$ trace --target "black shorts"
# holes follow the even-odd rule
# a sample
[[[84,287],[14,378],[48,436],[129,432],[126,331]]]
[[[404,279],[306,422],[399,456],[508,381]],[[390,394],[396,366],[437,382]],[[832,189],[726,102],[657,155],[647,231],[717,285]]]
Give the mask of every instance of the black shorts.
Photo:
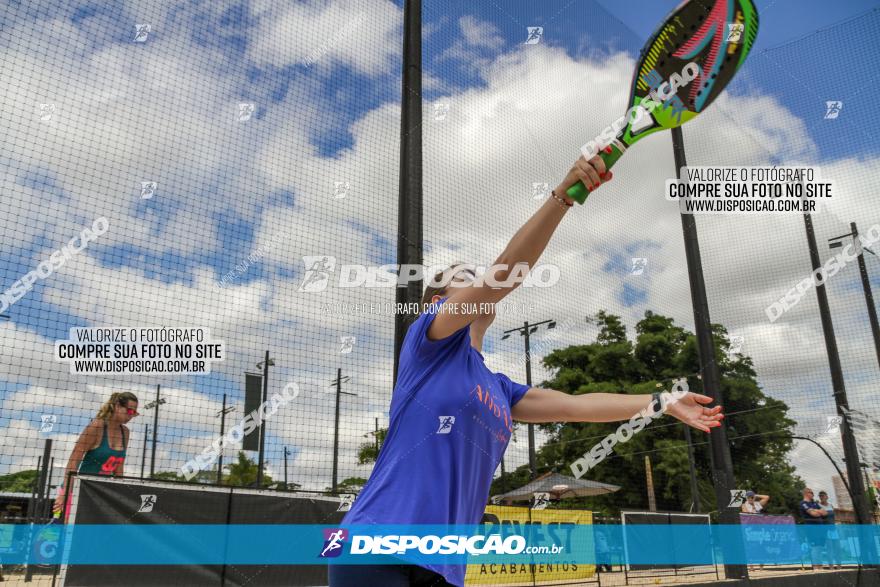
[[[413,565],[337,565],[329,564],[329,587],[455,587],[448,583],[442,575],[428,569]]]

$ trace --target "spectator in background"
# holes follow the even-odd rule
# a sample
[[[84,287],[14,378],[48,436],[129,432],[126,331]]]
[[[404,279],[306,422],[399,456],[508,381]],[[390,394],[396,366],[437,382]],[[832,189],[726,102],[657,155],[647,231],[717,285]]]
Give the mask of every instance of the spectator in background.
[[[747,491],[746,496],[746,501],[741,506],[741,512],[746,513],[757,514],[762,513],[770,498],[770,495],[765,495],[757,494],[753,491]]]
[[[826,511],[825,524],[829,525],[825,541],[826,558],[828,565],[824,568],[831,568],[832,564],[837,569],[841,568],[841,560],[839,542],[839,535],[835,523],[834,507],[828,499],[828,494],[824,491],[819,491],[819,505]]]
[[[604,571],[609,572],[613,570],[609,561],[610,551],[607,538],[604,532],[600,530],[595,530],[595,545],[597,560],[596,568],[598,573]]]
[[[824,525],[828,513],[819,503],[814,500],[814,495],[812,489],[808,488],[804,488],[803,493],[803,499],[800,503],[799,508],[799,513],[802,521],[806,527],[807,538],[811,547],[811,562],[813,567],[818,566],[819,555],[819,550],[825,541],[825,534],[818,531],[817,525]]]

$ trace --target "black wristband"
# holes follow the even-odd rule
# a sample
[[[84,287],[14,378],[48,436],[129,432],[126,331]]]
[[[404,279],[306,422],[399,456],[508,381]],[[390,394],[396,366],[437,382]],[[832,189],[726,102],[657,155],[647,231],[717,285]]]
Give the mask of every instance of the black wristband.
[[[652,416],[663,413],[664,411],[662,401],[661,392],[653,392],[652,395],[652,401],[649,407],[656,404],[656,408],[653,409],[651,413]]]

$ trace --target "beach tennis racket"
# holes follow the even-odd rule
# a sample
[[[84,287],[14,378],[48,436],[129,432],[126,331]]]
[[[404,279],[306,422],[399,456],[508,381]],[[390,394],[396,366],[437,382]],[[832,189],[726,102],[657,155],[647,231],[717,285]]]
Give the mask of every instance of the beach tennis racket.
[[[758,29],[758,14],[752,0],[686,0],[666,17],[641,50],[634,74],[626,113],[583,147],[584,154],[599,155],[609,170],[630,146],[639,140],[657,131],[679,127],[706,109],[723,90],[743,64],[755,40]],[[567,195],[582,205],[590,191],[581,181],[567,189]]]

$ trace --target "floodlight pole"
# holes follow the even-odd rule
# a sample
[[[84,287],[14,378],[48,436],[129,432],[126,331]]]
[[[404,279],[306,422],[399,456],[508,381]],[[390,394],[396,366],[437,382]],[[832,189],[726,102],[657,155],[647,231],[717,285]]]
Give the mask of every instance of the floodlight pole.
[[[330,383],[336,387],[335,402],[334,439],[332,474],[332,482],[331,491],[335,494],[338,489],[338,464],[339,442],[340,402],[341,396],[343,394],[353,396],[358,394],[342,391],[342,383],[347,383],[351,378],[347,376],[343,377],[341,368],[337,368],[337,377]]]
[[[422,127],[423,123],[422,100],[422,69],[421,0],[404,0],[403,13],[404,28],[403,33],[400,146],[398,211],[397,261],[399,266],[410,265],[421,266],[423,257],[422,252],[423,233],[422,212]],[[406,313],[395,313],[393,385],[397,382],[400,354],[407,330],[415,318]],[[398,304],[419,304],[422,294],[422,279],[408,281],[404,287],[397,287],[395,296],[398,307],[412,307]]]
[[[684,245],[688,270],[695,328],[704,394],[714,398],[714,405],[720,405],[724,411],[724,400],[721,390],[720,374],[716,359],[705,282],[702,267],[695,215],[681,213]],[[723,419],[718,427],[709,434],[710,456],[712,476],[720,522],[726,525],[739,525],[738,512],[728,506],[730,499],[730,490],[735,489],[735,481],[726,424]],[[681,181],[681,171],[687,164],[681,127],[671,129],[676,175]],[[748,579],[747,565],[725,563],[725,574],[728,579]],[[725,560],[742,559],[742,544],[728,544],[731,551]]]
[[[536,331],[540,325],[548,324],[548,329],[556,327],[556,321],[552,319],[536,323],[530,323],[526,320],[523,326],[505,331],[503,333],[503,339],[509,337],[510,333],[517,332],[524,337],[525,353],[526,384],[530,387],[532,386],[531,360],[530,345],[530,334]],[[537,477],[536,458],[534,424],[528,423],[528,445],[529,461],[530,479],[533,480]]]
[[[857,256],[860,275],[869,318],[869,322],[871,329],[878,365],[880,365],[880,323],[878,319],[876,308],[864,258],[864,250],[876,256],[877,256],[873,251],[861,245],[859,241],[859,235],[856,223],[851,221],[851,233],[834,237],[828,240],[830,248],[835,248],[843,246],[839,239],[852,237],[854,243],[858,243],[857,249],[859,252]]]
[[[815,286],[825,344],[829,365],[834,399],[841,422],[840,428],[848,479],[849,479],[856,519],[859,524],[870,524],[871,520],[864,489],[862,485],[859,453],[848,415],[849,409],[847,394],[835,335],[825,283],[825,278]],[[811,215],[804,213],[804,218],[807,240],[812,268],[814,272],[820,270],[822,265],[817,246]]]

